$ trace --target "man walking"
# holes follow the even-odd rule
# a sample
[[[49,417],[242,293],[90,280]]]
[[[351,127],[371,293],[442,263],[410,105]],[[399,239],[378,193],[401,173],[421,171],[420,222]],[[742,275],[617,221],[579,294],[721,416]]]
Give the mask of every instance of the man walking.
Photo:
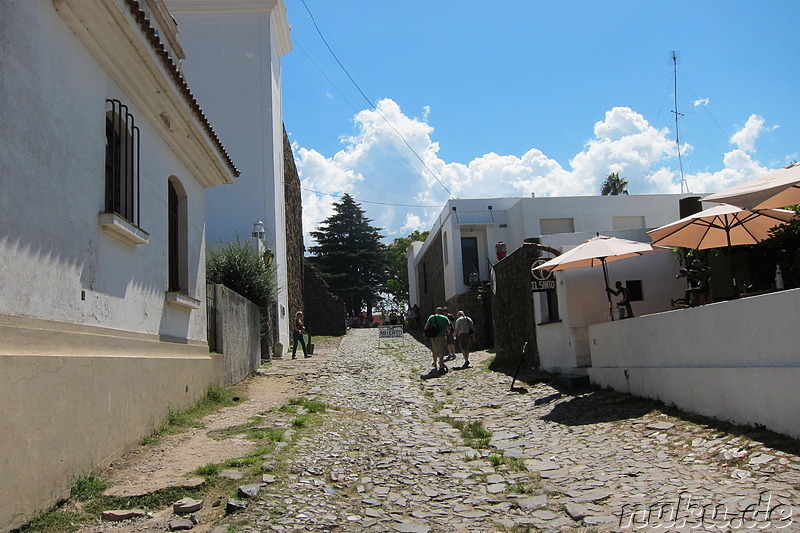
[[[464,311],[458,311],[457,315],[458,317],[455,323],[455,332],[464,360],[462,368],[464,369],[470,367],[469,354],[472,340],[474,336],[474,325],[472,319],[466,316]]]
[[[425,336],[430,338],[431,342],[433,365],[433,369],[442,373],[447,372],[447,368],[444,363],[444,357],[447,351],[446,340],[446,330],[450,323],[447,317],[442,314],[443,310],[442,307],[437,307],[435,313],[428,318],[425,325]],[[436,328],[435,334],[428,334],[432,327]]]

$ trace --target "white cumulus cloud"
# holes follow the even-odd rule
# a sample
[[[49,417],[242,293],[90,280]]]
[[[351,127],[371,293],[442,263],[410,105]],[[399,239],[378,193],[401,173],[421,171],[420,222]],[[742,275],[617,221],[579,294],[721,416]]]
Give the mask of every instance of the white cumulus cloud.
[[[730,142],[737,145],[742,150],[749,152],[754,152],[756,141],[764,129],[765,120],[758,115],[752,114],[748,119],[744,127],[738,131],[731,137]]]
[[[384,99],[373,109],[361,111],[353,117],[354,133],[342,139],[343,147],[330,158],[312,149],[293,146],[303,189],[303,221],[307,246],[314,243],[308,234],[332,213],[332,205],[343,192],[353,195],[372,222],[389,239],[430,228],[449,196],[464,198],[527,196],[534,193],[539,196],[598,195],[602,182],[609,173],[617,172],[628,181],[631,194],[680,192],[680,175],[676,172],[677,150],[673,135],[667,128],[655,128],[639,113],[627,107],[615,107],[593,126],[593,134],[585,143],[583,149],[571,158],[567,167],[533,147],[521,156],[487,153],[468,162],[448,162],[439,157],[439,143],[433,139],[434,128],[426,122],[431,110],[427,106],[421,110],[421,118],[409,117],[392,99]],[[687,182],[693,192],[710,192],[766,172],[766,168],[751,156],[765,123],[763,118],[753,114],[744,126],[729,139],[737,147],[725,154],[719,171],[686,174]],[[691,153],[693,146],[683,143],[680,152],[685,155]]]

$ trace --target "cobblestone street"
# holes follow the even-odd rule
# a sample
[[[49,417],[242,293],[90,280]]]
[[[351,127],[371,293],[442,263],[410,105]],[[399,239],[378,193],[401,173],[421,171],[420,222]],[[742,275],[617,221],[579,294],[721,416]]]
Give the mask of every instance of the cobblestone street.
[[[296,432],[274,459],[282,469],[245,511],[229,516],[239,531],[587,531],[650,530],[660,531],[735,530],[800,531],[800,464],[794,441],[777,439],[769,434],[692,421],[663,413],[655,403],[595,389],[578,394],[559,391],[547,385],[516,384],[528,390],[509,391],[511,376],[489,370],[480,362],[490,356],[479,351],[470,369],[454,369],[439,378],[421,380],[430,368],[429,350],[413,338],[379,339],[377,330],[352,330],[343,338],[337,354],[314,358],[316,382],[306,395],[329,405],[319,426]],[[312,362],[284,360],[274,363],[271,371]],[[461,366],[461,356],[448,365]]]

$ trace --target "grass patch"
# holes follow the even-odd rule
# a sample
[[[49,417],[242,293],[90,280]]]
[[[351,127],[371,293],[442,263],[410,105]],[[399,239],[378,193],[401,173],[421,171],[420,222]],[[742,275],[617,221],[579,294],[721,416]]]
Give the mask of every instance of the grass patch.
[[[484,428],[481,421],[471,421],[464,426],[461,430],[462,437],[467,445],[474,448],[486,448],[491,440],[492,432]]]
[[[304,428],[308,422],[309,421],[309,417],[305,415],[301,415],[293,419],[291,423],[293,428]]]
[[[67,533],[77,531],[85,524],[94,522],[103,511],[110,509],[128,509],[141,508],[149,511],[166,507],[185,496],[202,498],[204,489],[194,489],[172,488],[136,497],[124,498],[103,496],[102,492],[109,486],[108,482],[92,473],[84,477],[75,480],[70,491],[70,500],[60,507],[41,515],[17,531],[21,533]]]
[[[250,428],[247,433],[247,439],[257,441],[267,440],[271,442],[280,442],[284,440],[285,431],[273,428]]]
[[[448,423],[453,427],[459,430],[466,445],[476,449],[480,449],[488,447],[490,440],[491,442],[492,432],[484,428],[481,421],[477,420],[467,422],[462,420],[458,420],[448,416],[437,417],[436,420]]]
[[[243,435],[249,440],[256,442],[267,440],[273,442],[278,442],[283,440],[285,431],[273,428],[268,428],[258,425],[263,422],[260,420],[209,432],[208,436],[216,440],[221,440],[238,435]]]
[[[198,475],[206,478],[217,475],[222,468],[222,464],[216,464],[212,463],[197,468],[194,473]]]
[[[110,486],[109,482],[96,475],[93,471],[87,475],[76,479],[70,489],[70,497],[75,500],[83,502],[100,496]]]
[[[522,494],[532,494],[539,488],[539,484],[531,481],[527,482],[518,482],[511,484],[507,487],[507,493]]]
[[[490,464],[496,468],[502,468],[505,470],[515,472],[524,472],[528,470],[524,463],[524,459],[508,457],[501,453],[492,453],[487,458]]]
[[[325,403],[315,400],[304,398],[293,398],[288,401],[289,405],[300,406],[306,409],[307,413],[317,413],[326,412],[327,406]]]
[[[166,421],[161,427],[155,430],[149,435],[142,438],[139,443],[144,446],[157,444],[163,436],[183,433],[187,428],[198,427],[203,427],[199,420],[205,416],[223,407],[237,404],[231,391],[222,387],[213,386],[208,389],[205,397],[192,406],[185,410],[176,412],[170,412]]]

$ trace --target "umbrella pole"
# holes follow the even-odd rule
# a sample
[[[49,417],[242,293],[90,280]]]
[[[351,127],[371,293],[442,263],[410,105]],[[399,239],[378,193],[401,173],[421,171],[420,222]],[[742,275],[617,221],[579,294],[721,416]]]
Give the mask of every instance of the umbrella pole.
[[[736,277],[734,261],[731,242],[730,237],[730,231],[726,231],[727,239],[727,246],[729,258],[732,279],[733,293],[733,298],[738,298],[739,294],[736,281]]]
[[[609,313],[612,321],[614,320],[613,313],[613,306],[611,298],[611,295],[609,291],[610,287],[605,258],[601,258],[601,263],[603,268],[604,278],[606,289],[606,294],[609,306]]]

